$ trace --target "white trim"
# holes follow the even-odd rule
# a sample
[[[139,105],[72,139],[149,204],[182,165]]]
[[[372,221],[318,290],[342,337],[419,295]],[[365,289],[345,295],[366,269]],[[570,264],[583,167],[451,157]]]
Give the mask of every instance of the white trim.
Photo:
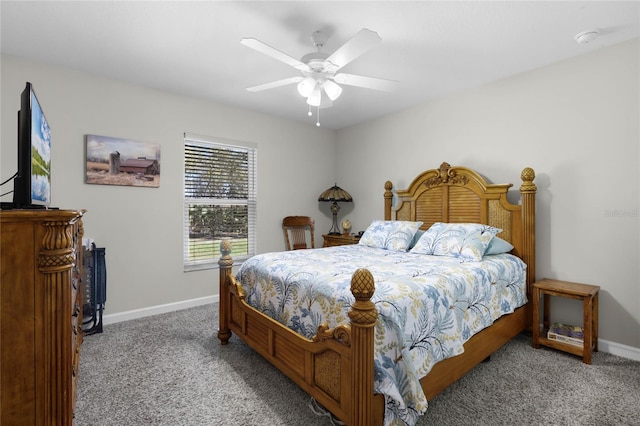
[[[210,296],[166,304],[117,313],[106,315],[103,318],[103,324],[105,325],[142,318],[144,317],[166,313],[190,308],[207,304],[215,303],[219,301],[219,295]]]
[[[602,339],[598,339],[598,349],[599,351],[619,356],[630,359],[636,361],[640,361],[640,348],[630,346]]]
[[[201,135],[190,133],[184,132],[184,139],[195,142],[200,142],[220,144],[239,147],[252,149],[257,150],[258,148],[258,144],[253,142],[235,140],[218,137]]]

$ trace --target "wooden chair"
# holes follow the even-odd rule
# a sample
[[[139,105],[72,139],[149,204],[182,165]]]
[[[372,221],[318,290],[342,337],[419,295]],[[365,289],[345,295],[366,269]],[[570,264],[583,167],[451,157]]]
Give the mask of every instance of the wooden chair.
[[[300,249],[315,248],[314,233],[314,226],[315,222],[312,217],[304,216],[288,216],[283,219],[283,228],[286,244],[286,250],[295,250]],[[310,245],[307,240],[307,235],[310,235]]]

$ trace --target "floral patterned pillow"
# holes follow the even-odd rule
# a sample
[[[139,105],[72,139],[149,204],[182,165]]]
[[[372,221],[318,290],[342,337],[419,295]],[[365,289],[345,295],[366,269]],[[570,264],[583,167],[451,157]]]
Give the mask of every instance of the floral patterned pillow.
[[[423,222],[401,221],[385,221],[375,220],[369,226],[359,240],[359,244],[371,247],[375,247],[395,251],[406,251],[411,243],[416,232]]]
[[[429,228],[410,251],[412,253],[454,257],[459,258],[463,261],[481,261],[491,241],[497,233],[503,230],[488,225],[471,223],[448,223],[436,222]]]

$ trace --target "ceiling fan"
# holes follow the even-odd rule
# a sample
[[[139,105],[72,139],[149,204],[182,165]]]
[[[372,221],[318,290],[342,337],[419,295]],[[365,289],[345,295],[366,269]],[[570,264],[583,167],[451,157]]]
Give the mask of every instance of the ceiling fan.
[[[396,81],[337,72],[343,67],[382,41],[377,33],[368,29],[364,28],[330,55],[321,51],[327,40],[327,35],[320,31],[316,31],[311,35],[311,39],[317,51],[305,55],[299,60],[254,38],[244,38],[240,40],[242,44],[283,62],[300,71],[302,75],[283,79],[247,88],[248,91],[255,92],[297,83],[298,92],[307,99],[309,107],[309,116],[311,116],[311,106],[317,107],[317,111],[319,115],[319,109],[329,107],[342,94],[342,85],[347,85],[390,92],[396,85]],[[319,116],[315,125],[320,125]]]

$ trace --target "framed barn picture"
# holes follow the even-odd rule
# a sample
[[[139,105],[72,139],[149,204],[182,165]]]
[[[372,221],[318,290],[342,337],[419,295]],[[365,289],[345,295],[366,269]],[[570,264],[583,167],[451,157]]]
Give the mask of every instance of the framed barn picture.
[[[127,139],[88,134],[86,138],[86,184],[93,184],[150,187],[160,187],[160,144],[134,141]]]

